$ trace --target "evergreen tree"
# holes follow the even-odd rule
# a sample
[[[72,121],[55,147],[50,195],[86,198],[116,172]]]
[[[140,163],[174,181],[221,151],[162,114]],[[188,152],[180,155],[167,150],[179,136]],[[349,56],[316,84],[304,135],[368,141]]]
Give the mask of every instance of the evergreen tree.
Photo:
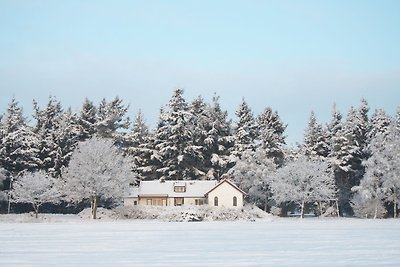
[[[227,119],[228,116],[227,111],[222,110],[220,105],[218,96],[214,95],[212,103],[208,108],[208,118],[207,136],[204,141],[205,145],[203,150],[205,157],[205,165],[209,170],[207,174],[208,179],[218,179],[230,169],[235,163],[235,158],[231,156],[230,152],[234,144],[234,138],[231,133],[231,121]]]
[[[57,173],[55,168],[57,159],[59,156],[59,148],[56,140],[56,136],[58,136],[60,131],[62,130],[60,125],[62,118],[63,114],[63,110],[61,106],[61,103],[54,98],[50,97],[47,105],[44,109],[40,109],[37,102],[34,99],[34,115],[33,115],[36,120],[36,124],[34,127],[34,131],[39,141],[37,144],[37,147],[39,151],[37,161],[39,165],[38,167],[43,170],[48,171],[53,175]]]
[[[321,124],[317,122],[314,112],[312,111],[310,116],[308,125],[305,131],[304,137],[304,141],[303,150],[305,155],[312,158],[321,158],[323,159],[327,157],[329,152],[329,144],[327,138],[328,134]]]
[[[82,136],[80,137],[80,141],[83,141],[92,137],[93,137],[96,132],[96,127],[97,109],[93,103],[93,102],[86,98],[82,106],[79,116],[79,125],[81,126],[82,130]]]
[[[145,121],[143,113],[139,110],[133,122],[132,128],[131,132],[124,137],[124,143],[123,148],[126,154],[130,155],[133,159],[134,163],[132,167],[134,172],[136,172],[139,180],[153,179],[152,175],[154,174],[155,170],[155,165],[159,162],[153,160],[152,157],[155,151],[152,147],[153,146],[154,136],[150,131]]]
[[[285,144],[285,140],[286,136],[284,134],[287,126],[281,120],[277,112],[273,112],[271,108],[267,107],[257,118],[258,125],[259,137],[262,146],[265,150],[268,157],[273,159],[275,163],[279,166],[283,165],[284,156],[283,147]]]
[[[130,121],[129,117],[125,117],[129,107],[122,104],[122,100],[117,97],[109,103],[104,98],[101,102],[97,110],[96,121],[95,125],[96,129],[96,133],[100,136],[106,138],[114,138],[118,139],[119,135],[118,130],[124,129],[128,129],[130,125]]]
[[[254,117],[252,112],[250,108],[247,104],[244,98],[243,98],[238,110],[237,109],[236,114],[238,118],[234,131],[235,143],[233,154],[240,157],[241,152],[250,149],[255,150],[255,143],[254,141],[256,137],[256,126]]]
[[[192,138],[192,131],[191,124],[192,116],[188,111],[188,106],[183,96],[183,90],[178,88],[174,92],[172,97],[170,100],[168,110],[164,111],[160,114],[160,120],[162,121],[157,129],[156,134],[155,147],[162,159],[160,168],[156,169],[161,178],[169,179],[186,180],[195,179],[205,174],[202,171],[197,169],[195,162],[202,159],[201,147],[194,145]]]
[[[36,146],[37,140],[31,129],[27,124],[26,118],[23,115],[23,111],[14,97],[9,104],[7,111],[2,118],[0,122],[0,163],[2,167],[14,176],[16,176],[21,172],[25,170],[31,171],[37,168],[36,154],[38,153]]]

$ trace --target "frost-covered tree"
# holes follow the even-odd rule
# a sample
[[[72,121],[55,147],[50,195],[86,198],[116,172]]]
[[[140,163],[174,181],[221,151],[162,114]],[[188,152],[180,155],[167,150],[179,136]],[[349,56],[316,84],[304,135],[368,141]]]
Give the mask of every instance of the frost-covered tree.
[[[154,165],[159,162],[153,160],[152,157],[156,151],[152,148],[152,144],[154,140],[154,135],[150,132],[149,128],[146,123],[143,113],[139,110],[133,122],[132,128],[131,132],[123,137],[123,149],[126,154],[133,158],[133,170],[137,173],[139,180],[144,180],[149,178],[153,175],[154,171]]]
[[[67,111],[62,114],[59,122],[58,131],[53,133],[53,140],[57,146],[57,150],[55,154],[54,167],[48,170],[53,176],[57,177],[61,174],[61,170],[63,167],[67,167],[71,156],[77,144],[82,138],[85,134],[83,131],[83,129],[79,123],[79,119],[77,114],[73,113],[69,108]]]
[[[400,153],[400,131],[396,128],[396,124],[393,122],[387,132],[378,132],[373,138],[369,147],[371,156],[365,163],[366,168],[366,172],[359,185],[352,188],[356,193],[353,200],[353,208],[358,216],[363,217],[370,216],[375,218],[384,216],[386,212],[384,208],[385,202],[393,206],[393,217],[397,217],[398,204],[400,200],[400,160],[398,156]]]
[[[235,163],[235,158],[231,156],[230,152],[234,144],[234,139],[231,128],[231,121],[229,120],[227,111],[223,110],[220,105],[218,96],[214,95],[211,106],[209,104],[208,111],[209,125],[207,128],[207,135],[204,143],[203,153],[205,156],[205,163],[209,170],[206,176],[210,179],[216,178],[218,179],[232,167]]]
[[[323,159],[327,157],[329,153],[329,143],[327,139],[328,133],[320,123],[318,123],[315,115],[312,110],[309,120],[307,128],[305,129],[304,138],[303,150],[305,155],[309,157],[318,159],[319,158]]]
[[[255,139],[257,135],[257,128],[253,114],[250,108],[246,102],[244,98],[243,98],[241,103],[238,109],[235,113],[238,119],[234,128],[235,145],[233,150],[233,154],[240,157],[241,152],[250,149],[255,149]]]
[[[122,105],[123,100],[117,97],[113,100],[107,103],[106,98],[102,100],[97,110],[95,128],[96,126],[96,132],[99,136],[109,138],[116,138],[118,134],[118,130],[124,129],[128,129],[130,125],[130,119],[125,115],[128,111],[129,106]]]
[[[351,213],[352,210],[350,204],[350,200],[352,196],[351,188],[359,184],[359,182],[364,172],[364,167],[362,166],[363,158],[363,149],[359,142],[360,138],[359,136],[361,132],[360,127],[359,113],[355,108],[350,108],[344,123],[336,125],[336,131],[331,140],[330,160],[335,174],[335,179],[338,190],[338,198],[341,212],[347,213]]]
[[[264,208],[266,212],[271,205],[271,193],[269,185],[272,176],[276,169],[276,164],[267,156],[266,151],[262,148],[258,148],[254,151],[250,150],[243,151],[241,157],[236,160],[236,165],[229,170],[228,174],[235,183],[243,190],[247,193],[246,197],[248,202],[252,202],[259,206]]]
[[[135,182],[135,177],[131,170],[132,163],[120,153],[114,145],[113,141],[109,139],[102,139],[98,137],[94,137],[83,142],[79,143],[71,158],[68,168],[63,171],[62,176],[64,183],[63,192],[66,196],[66,200],[76,202],[85,201],[89,200],[91,202],[92,216],[95,220],[98,201],[105,200],[111,200],[115,201],[121,199],[127,191],[129,184]]]
[[[301,216],[303,219],[304,215],[305,205],[316,202],[328,201],[336,198],[336,191],[334,177],[328,171],[329,166],[325,161],[310,160],[304,157],[301,157],[295,161],[290,162],[286,165],[278,170],[272,178],[270,186],[273,194],[273,199],[278,203],[297,203],[301,208]]]
[[[37,148],[39,151],[37,155],[38,168],[55,173],[55,169],[56,162],[58,155],[58,146],[54,136],[59,135],[58,131],[62,130],[60,127],[60,123],[63,114],[63,110],[60,102],[55,99],[56,98],[50,96],[46,108],[41,109],[38,104],[34,99],[34,112],[33,116],[36,121],[36,125],[34,126],[34,130],[37,140],[38,138]]]
[[[43,171],[39,171],[37,172],[26,172],[13,183],[13,187],[11,191],[11,201],[18,203],[27,203],[32,204],[34,209],[36,218],[38,217],[39,209],[42,204],[48,203],[52,203],[56,204],[59,203],[61,198],[60,189],[58,185],[58,181]]]
[[[0,165],[14,176],[18,175],[18,173],[27,170],[33,170],[37,168],[38,164],[36,157],[37,152],[38,154],[37,143],[38,141],[35,135],[33,134],[32,129],[27,123],[26,119],[23,115],[23,111],[14,97],[9,104],[6,112],[0,121]]]
[[[258,137],[261,142],[262,147],[266,152],[268,157],[273,159],[275,163],[279,166],[283,165],[284,157],[284,148],[286,135],[285,137],[284,133],[287,126],[281,120],[277,112],[273,112],[271,108],[267,107],[257,118],[258,130]]]
[[[83,141],[92,137],[96,132],[97,110],[96,106],[93,103],[93,102],[86,98],[83,104],[79,114],[79,125],[81,126],[82,132],[82,136],[80,137],[80,141]]]
[[[383,134],[385,137],[389,132],[389,126],[391,125],[392,119],[383,109],[378,109],[377,108],[371,117],[370,126],[368,134],[368,139],[370,144],[370,140],[374,138],[377,134]]]
[[[155,135],[155,147],[162,159],[160,168],[157,169],[157,173],[162,177],[166,179],[188,180],[195,179],[205,174],[196,167],[196,162],[203,160],[201,149],[201,146],[195,145],[192,138],[193,130],[191,122],[192,120],[192,115],[188,110],[188,106],[183,96],[184,90],[179,88],[174,91],[174,92],[167,109],[162,111],[160,115],[160,122]]]

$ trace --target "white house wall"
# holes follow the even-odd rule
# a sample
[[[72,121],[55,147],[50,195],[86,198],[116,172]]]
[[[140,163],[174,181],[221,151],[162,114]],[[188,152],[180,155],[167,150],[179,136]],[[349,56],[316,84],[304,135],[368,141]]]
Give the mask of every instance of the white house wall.
[[[215,197],[218,197],[218,206],[221,206],[229,208],[241,208],[243,207],[243,194],[233,187],[227,182],[222,183],[219,187],[217,187],[208,194],[208,203],[210,206],[214,206],[214,201]],[[233,197],[235,197],[236,195],[237,201],[237,206],[235,207],[233,205]]]

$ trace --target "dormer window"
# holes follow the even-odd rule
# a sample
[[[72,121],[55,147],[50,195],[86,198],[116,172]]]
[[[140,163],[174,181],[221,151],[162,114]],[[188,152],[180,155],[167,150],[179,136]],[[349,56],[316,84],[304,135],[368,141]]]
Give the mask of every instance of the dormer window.
[[[175,186],[174,188],[174,192],[186,192],[186,187],[184,186]]]
[[[176,192],[181,193],[186,192],[186,183],[184,182],[178,182],[174,183],[174,192]]]

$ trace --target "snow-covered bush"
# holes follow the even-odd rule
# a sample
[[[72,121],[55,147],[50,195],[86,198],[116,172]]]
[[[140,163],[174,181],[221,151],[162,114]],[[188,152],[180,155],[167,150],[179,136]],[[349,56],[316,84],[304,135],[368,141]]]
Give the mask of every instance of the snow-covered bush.
[[[269,217],[269,215],[255,206],[246,206],[242,209],[233,209],[220,207],[198,206],[185,206],[178,207],[172,206],[168,207],[148,206],[119,207],[114,210],[117,219],[134,219],[151,220],[155,219],[163,221],[176,222],[210,221],[231,221],[240,220],[253,221],[257,219],[264,219]]]

